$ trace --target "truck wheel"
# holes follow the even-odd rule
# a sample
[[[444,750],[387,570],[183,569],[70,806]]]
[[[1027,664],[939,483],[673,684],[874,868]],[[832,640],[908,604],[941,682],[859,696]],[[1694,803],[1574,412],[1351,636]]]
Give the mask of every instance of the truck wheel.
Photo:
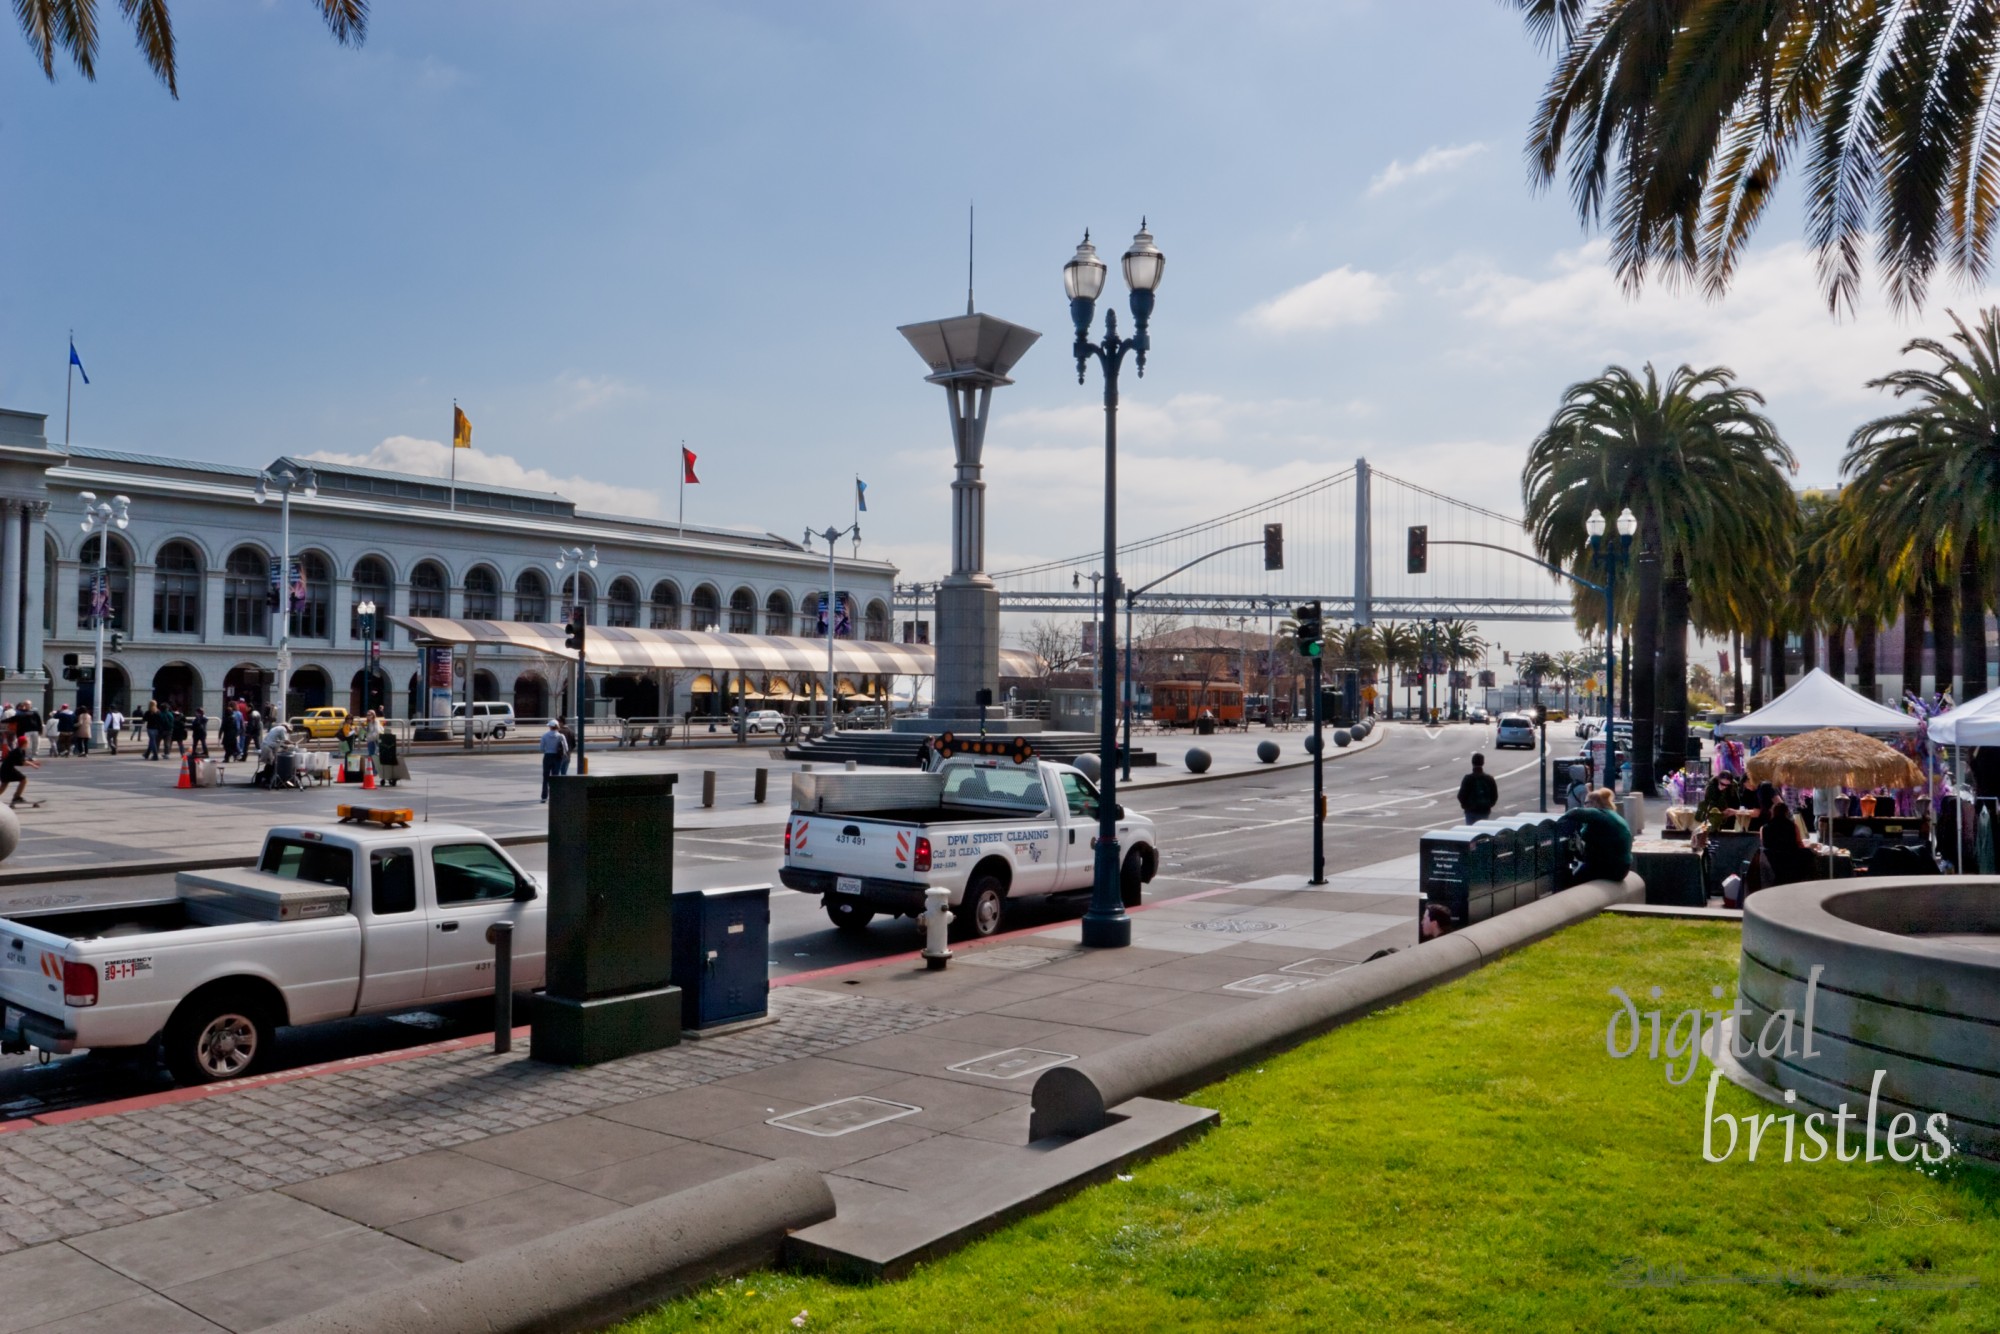
[[[955,919],[951,926],[952,933],[960,940],[982,939],[995,934],[1000,926],[1006,890],[998,877],[989,873],[975,878],[965,892],[955,913]]]
[[[1121,868],[1120,879],[1121,899],[1124,907],[1129,908],[1140,906],[1143,898],[1144,867],[1144,854],[1136,850],[1126,856]]]
[[[875,915],[873,911],[850,901],[833,901],[825,904],[825,909],[834,926],[844,932],[860,932],[867,928]]]
[[[240,994],[221,993],[205,998],[192,998],[181,1006],[165,1028],[164,1043],[166,1064],[177,1083],[190,1086],[246,1076],[256,1072],[267,1057],[273,1031],[260,1006]]]

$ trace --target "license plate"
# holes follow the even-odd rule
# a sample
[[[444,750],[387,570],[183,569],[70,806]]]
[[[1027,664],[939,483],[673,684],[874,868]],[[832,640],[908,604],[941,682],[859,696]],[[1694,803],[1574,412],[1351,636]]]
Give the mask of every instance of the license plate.
[[[862,881],[859,877],[839,876],[836,879],[836,892],[843,894],[860,894],[862,890]]]

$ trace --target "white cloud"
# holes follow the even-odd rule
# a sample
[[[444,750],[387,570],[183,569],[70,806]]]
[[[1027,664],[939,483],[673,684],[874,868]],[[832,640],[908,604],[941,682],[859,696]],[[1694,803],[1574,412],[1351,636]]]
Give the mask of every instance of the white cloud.
[[[1343,265],[1253,308],[1242,317],[1246,323],[1277,334],[1328,330],[1344,324],[1365,324],[1379,318],[1396,296],[1390,282],[1380,275]]]
[[[555,384],[566,400],[558,410],[559,415],[568,416],[589,412],[612,403],[640,396],[642,391],[637,387],[610,375],[590,376],[574,371],[566,371],[556,377]]]
[[[1480,141],[1451,147],[1438,146],[1430,148],[1409,164],[1396,159],[1371,181],[1366,194],[1371,197],[1379,196],[1415,179],[1455,169],[1484,151],[1487,146]]]
[[[660,496],[651,490],[607,484],[580,477],[559,477],[543,469],[531,468],[510,457],[470,449],[459,452],[456,474],[461,482],[494,484],[524,490],[558,493],[576,502],[581,509],[655,518],[664,512]],[[451,473],[451,448],[444,442],[400,435],[389,437],[363,455],[321,450],[304,456],[308,459],[428,477],[446,477]]]

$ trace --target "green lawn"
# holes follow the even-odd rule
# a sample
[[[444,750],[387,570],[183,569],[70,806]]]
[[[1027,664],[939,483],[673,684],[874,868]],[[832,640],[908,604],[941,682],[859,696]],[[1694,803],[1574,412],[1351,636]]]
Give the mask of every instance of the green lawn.
[[[1957,1170],[1772,1160],[1703,1162],[1700,1127],[1708,1066],[1679,1088],[1667,1085],[1659,1062],[1606,1056],[1611,985],[1672,1015],[1695,1004],[1718,1009],[1709,986],[1734,983],[1738,934],[1735,926],[1602,916],[1454,984],[1350,1026],[1190,1097],[1223,1112],[1222,1123],[1199,1142],[890,1284],[859,1286],[772,1272],[722,1284],[623,1327],[625,1332],[783,1330],[805,1309],[807,1330],[1531,1329],[2000,1330],[2000,1185],[1981,1169]],[[1811,1277],[1922,1281],[1969,1274],[1979,1285],[1961,1290],[1829,1287]],[[1682,1286],[1616,1287],[1649,1265],[1687,1275]],[[1805,1282],[1694,1284],[1696,1277],[1788,1271]],[[1773,1109],[1725,1083],[1716,1106],[1740,1114]]]

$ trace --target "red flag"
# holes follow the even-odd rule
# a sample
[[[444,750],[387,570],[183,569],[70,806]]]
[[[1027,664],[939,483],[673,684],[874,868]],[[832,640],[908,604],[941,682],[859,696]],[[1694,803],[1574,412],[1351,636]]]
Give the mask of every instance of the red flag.
[[[681,451],[683,456],[684,484],[699,484],[699,479],[695,472],[696,454],[684,446]]]

